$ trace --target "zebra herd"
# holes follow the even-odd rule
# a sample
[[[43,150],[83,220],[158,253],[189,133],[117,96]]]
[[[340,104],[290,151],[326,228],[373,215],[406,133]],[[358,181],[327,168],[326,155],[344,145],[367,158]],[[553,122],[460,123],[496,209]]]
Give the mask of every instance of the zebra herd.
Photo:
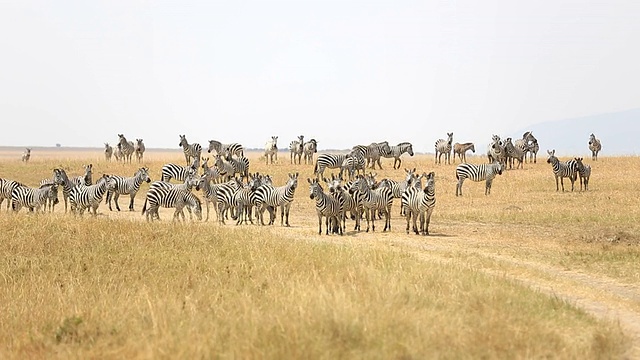
[[[144,157],[144,152],[147,151],[142,138],[136,140],[136,142],[130,141],[122,134],[118,134],[118,140],[115,149],[108,143],[104,143],[104,155],[106,161],[111,161],[112,157],[117,161],[121,161],[124,163],[131,163],[134,153],[138,163],[142,162]]]

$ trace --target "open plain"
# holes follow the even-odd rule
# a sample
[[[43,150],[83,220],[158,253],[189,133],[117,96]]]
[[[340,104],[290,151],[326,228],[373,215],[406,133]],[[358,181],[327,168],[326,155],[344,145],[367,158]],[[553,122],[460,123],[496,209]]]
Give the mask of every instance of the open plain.
[[[522,169],[508,170],[494,180],[490,196],[484,196],[484,183],[464,182],[464,197],[455,197],[455,165],[436,165],[432,155],[403,155],[401,169],[392,169],[392,160],[383,159],[383,170],[376,169],[377,177],[402,180],[405,168],[436,172],[436,207],[431,220],[430,237],[405,233],[406,222],[399,214],[399,200],[394,201],[391,232],[381,232],[382,222],[377,223],[376,232],[355,232],[349,219],[345,235],[318,235],[317,218],[306,178],[313,177],[313,165],[290,165],[289,152],[280,151],[278,163],[267,165],[260,152],[249,153],[250,171],[273,175],[275,186],[283,185],[288,173],[300,172],[289,227],[281,227],[279,213],[273,226],[217,224],[213,208],[209,222],[172,222],[172,209],[161,209],[159,222],[148,223],[140,213],[148,186],[144,183],[135,201],[135,211],[111,212],[103,202],[96,217],[65,214],[63,197],[53,213],[8,212],[4,202],[0,214],[0,358],[7,358],[417,358],[581,358],[640,358],[640,197],[640,163],[637,157],[599,157],[598,161],[584,160],[593,167],[589,191],[572,190],[565,178],[565,192],[556,192],[553,174],[542,149],[536,163],[525,163]],[[159,180],[162,165],[169,162],[185,165],[181,150],[147,150],[143,163],[106,162],[100,149],[35,149],[29,163],[20,162],[21,149],[0,150],[0,177],[36,186],[57,167],[64,167],[69,175],[81,175],[85,164],[92,163],[94,181],[103,173],[130,176],[142,165],[149,167],[152,180]],[[485,163],[486,157],[468,156],[468,162]],[[127,209],[128,197],[120,197],[120,208]]]

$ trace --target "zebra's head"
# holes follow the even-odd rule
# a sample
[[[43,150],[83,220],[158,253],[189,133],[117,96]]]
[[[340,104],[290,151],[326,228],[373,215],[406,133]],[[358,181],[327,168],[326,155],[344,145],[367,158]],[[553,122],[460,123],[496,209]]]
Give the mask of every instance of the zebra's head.
[[[295,173],[290,173],[289,175],[289,179],[287,183],[287,187],[288,186],[295,190],[297,187],[299,173],[297,172]]]
[[[406,184],[411,184],[417,178],[416,169],[417,168],[409,169],[406,168],[404,169],[405,173],[405,181],[408,183]]]
[[[140,148],[144,146],[143,141],[143,139],[136,139],[136,141],[138,148]]]
[[[54,184],[53,185],[49,185],[49,188],[47,192],[47,198],[52,201],[53,204],[57,204],[59,203],[58,194],[58,185]]]
[[[64,169],[57,168],[53,170],[54,172],[53,180],[56,185],[64,185],[68,180],[68,178]]]
[[[148,173],[148,168],[146,167],[140,167],[136,173],[137,178],[138,177],[144,182],[150,183],[151,181],[151,180]]]
[[[555,149],[551,151],[547,150],[548,155],[547,163],[551,164],[557,162],[558,160],[555,156]]]
[[[310,193],[310,199],[313,199],[319,196],[319,193],[323,192],[323,190],[321,186],[316,178],[313,179],[307,178],[308,182],[310,185],[309,189]]]
[[[425,178],[426,182],[425,186],[423,190],[424,192],[433,191],[435,190],[435,172],[431,172],[428,174],[424,173],[420,176]]]
[[[447,133],[448,138],[447,141],[448,144],[451,145],[453,140],[453,132],[449,133]]]
[[[356,191],[363,192],[369,189],[369,186],[366,179],[365,179],[363,175],[358,175],[354,181],[351,184],[348,191],[351,194],[355,193]]]
[[[414,153],[412,148],[412,144],[410,143],[405,143],[408,145],[406,145],[407,147],[407,151],[406,149],[407,153],[411,156],[414,156]]]
[[[214,150],[216,150],[216,153],[219,153],[221,151],[222,143],[216,140],[209,140],[208,154],[209,153],[210,153]]]
[[[592,132],[590,135],[588,144],[590,145],[594,142],[595,142],[596,139],[594,134]]]
[[[583,157],[577,157],[575,158],[574,158],[576,165],[577,168],[580,172],[584,171]]]
[[[498,161],[497,161],[493,163],[495,170],[494,170],[496,174],[501,175],[503,175],[502,174],[504,167],[502,163]]]
[[[119,140],[119,145],[126,144],[127,142],[126,137],[122,134],[118,134]]]
[[[186,135],[179,135],[180,139],[179,145],[177,146],[181,147],[188,146],[188,141],[187,143]]]

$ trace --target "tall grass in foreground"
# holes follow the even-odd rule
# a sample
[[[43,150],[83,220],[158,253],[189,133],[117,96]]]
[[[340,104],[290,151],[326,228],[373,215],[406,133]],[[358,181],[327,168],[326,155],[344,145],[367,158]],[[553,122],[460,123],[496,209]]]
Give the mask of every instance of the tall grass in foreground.
[[[0,247],[0,357],[5,358],[331,358],[590,358],[618,358],[627,346],[618,326],[597,321],[563,302],[497,278],[487,277],[470,269],[422,260],[402,251],[350,246],[339,242],[317,242],[292,238],[261,227],[228,227],[141,222],[118,219],[77,219],[61,215],[0,215],[0,227],[3,231]]]

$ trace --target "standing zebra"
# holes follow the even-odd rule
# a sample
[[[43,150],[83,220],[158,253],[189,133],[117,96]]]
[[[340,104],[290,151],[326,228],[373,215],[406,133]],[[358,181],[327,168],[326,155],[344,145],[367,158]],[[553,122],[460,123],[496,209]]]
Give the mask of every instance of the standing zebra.
[[[525,152],[524,144],[520,143],[517,146],[513,144],[511,137],[505,139],[504,146],[507,162],[509,169],[513,168],[514,159],[518,161],[516,168],[522,168],[524,160]]]
[[[189,144],[186,138],[186,135],[179,135],[180,139],[179,146],[183,148],[183,154],[184,152],[185,160],[187,165],[191,163],[192,159],[200,159],[202,151],[201,145],[197,143]]]
[[[159,215],[159,207],[172,208],[176,208],[173,219],[176,220],[181,213],[183,220],[186,220],[182,209],[186,206],[190,213],[194,212],[198,220],[202,220],[202,211],[200,199],[194,194],[191,191],[194,186],[199,190],[200,179],[195,176],[189,176],[183,184],[177,185],[160,181],[156,181],[152,183],[147,193],[141,214],[146,215],[146,221],[157,219],[160,220]]]
[[[333,169],[341,169],[342,165],[344,162],[347,154],[321,154],[318,155],[314,169],[314,175],[319,178],[321,178],[324,176],[324,172],[326,168]]]
[[[407,153],[411,156],[415,155],[412,149],[412,144],[409,142],[402,142],[397,145],[389,146],[389,153],[381,153],[381,157],[389,158],[393,157],[394,161],[393,168],[395,169],[399,169],[402,163],[400,157],[403,153]]]
[[[305,136],[302,135],[298,136],[298,140],[291,141],[290,146],[289,144],[290,154],[290,158],[291,164],[295,164],[296,162],[296,157],[297,159],[297,163],[301,165],[301,159],[303,154],[304,148],[304,137]]]
[[[584,187],[584,191],[588,191],[589,177],[590,179],[591,171],[591,166],[583,163],[583,159],[581,156],[580,158],[576,158],[574,159],[576,163],[577,167],[578,174],[580,179],[580,183],[581,191],[583,190],[583,185]]]
[[[124,154],[123,154],[121,145],[118,143],[116,147],[113,152],[113,156],[115,157],[116,161],[123,161],[124,159]]]
[[[117,211],[120,211],[118,200],[119,196],[129,194],[130,198],[129,210],[134,212],[134,200],[136,195],[140,188],[140,185],[144,182],[150,183],[151,181],[148,174],[148,168],[144,167],[138,169],[132,177],[125,177],[114,175],[111,176],[108,186],[105,202],[108,202],[109,210],[112,211],[111,201],[113,197]]]
[[[231,175],[233,178],[237,173],[244,179],[249,177],[249,159],[243,156],[238,157],[237,159],[232,157],[230,153],[227,153],[225,158],[226,162],[230,163],[233,168]]]
[[[314,153],[318,152],[317,151],[317,142],[314,138],[303,144],[303,154],[305,162],[305,164],[313,164],[313,159]]]
[[[342,179],[332,174],[331,180],[325,178],[323,179],[327,185],[328,188],[331,195],[337,198],[342,207],[342,211],[340,220],[342,221],[342,228],[346,229],[346,212],[350,212],[350,218],[355,221],[354,230],[360,231],[360,223],[362,211],[362,205],[359,201],[359,192],[354,193],[352,197],[348,190],[342,184]]]
[[[265,155],[266,163],[268,164],[270,159],[272,165],[275,157],[276,162],[277,160],[278,149],[277,144],[278,136],[272,136],[270,140],[265,143]]]
[[[18,186],[13,189],[11,195],[11,205],[14,212],[18,212],[23,207],[27,207],[31,211],[40,211],[41,206],[45,205],[47,199],[53,199],[52,203],[57,203],[58,186],[54,184],[50,184],[38,188],[34,188],[23,186]]]
[[[189,166],[183,166],[172,163],[165,164],[161,170],[161,181],[168,182],[173,178],[178,181],[183,181],[190,175],[196,174],[200,163],[200,158],[194,158],[193,163]]]
[[[505,167],[506,165],[506,152],[503,143],[498,135],[493,135],[492,140],[489,144],[487,150],[487,156],[490,163],[492,163],[496,161],[500,163]]]
[[[126,137],[122,134],[118,134],[119,139],[119,143],[118,143],[122,156],[123,162],[127,162],[131,163],[133,153],[135,152],[135,147],[133,142],[131,141],[127,141]]]
[[[105,155],[105,160],[110,162],[113,154],[113,147],[108,143],[104,143],[105,147],[104,153]]]
[[[366,161],[364,156],[364,152],[359,148],[354,148],[350,153],[346,155],[341,167],[339,175],[341,178],[346,169],[350,180],[353,179],[355,175],[360,173],[361,170],[364,173],[366,165]]]
[[[209,140],[208,154],[215,150],[216,154],[223,155],[228,152],[232,155],[234,155],[237,157],[242,157],[244,153],[244,149],[242,145],[238,143],[224,144],[216,140]]]
[[[476,182],[486,180],[485,195],[489,195],[490,194],[492,182],[496,175],[501,175],[503,170],[503,165],[499,162],[495,162],[488,164],[478,164],[464,163],[457,166],[456,171],[456,178],[458,181],[456,188],[456,196],[462,196],[462,185],[465,179],[468,178]]]
[[[255,199],[255,191],[262,183],[263,178],[257,173],[253,174],[250,174],[250,178],[247,184],[243,185],[241,189],[234,194],[232,201],[232,206],[236,208],[236,225],[240,225],[244,221],[246,225],[248,219],[253,224],[252,214],[253,206]]]
[[[210,167],[208,166],[208,162],[209,158],[202,158],[203,162],[202,165],[203,173],[209,176],[209,180],[214,182],[216,183],[220,183],[224,181],[222,176],[226,176],[226,172],[222,174],[222,170],[220,169],[216,166]]]
[[[602,147],[601,145],[601,141],[594,136],[593,132],[590,136],[588,144],[589,145],[589,149],[592,153],[592,160],[597,161],[598,154]]]
[[[391,230],[391,210],[393,202],[393,195],[388,187],[379,187],[374,190],[364,176],[359,175],[349,188],[349,192],[353,194],[357,191],[360,193],[360,199],[364,210],[367,223],[366,233],[368,232],[371,224],[372,231],[375,231],[375,218],[378,211],[382,211],[385,217],[385,225],[383,231]]]
[[[30,159],[31,153],[31,148],[26,148],[21,157],[22,162],[28,163]]]
[[[91,209],[93,209],[93,216],[97,216],[97,209],[102,201],[103,197],[107,190],[107,185],[111,176],[104,174],[96,183],[95,185],[87,186],[75,186],[69,193],[69,202],[71,205],[71,211],[78,215],[82,215],[86,208],[91,215]]]
[[[530,131],[526,131],[523,135],[521,139],[516,139],[513,146],[522,148],[524,152],[524,160],[527,161],[527,153],[529,153],[530,163],[533,159],[534,164],[537,159],[537,153],[539,149],[537,142],[537,140]]]
[[[67,211],[68,205],[68,199],[71,191],[76,187],[76,183],[70,179],[68,177],[64,169],[58,168],[54,169],[53,182],[57,185],[63,186],[63,196],[65,203],[65,214]]]
[[[430,218],[436,204],[435,193],[435,172],[431,172],[428,174],[422,174],[426,179],[426,185],[424,189],[419,188],[412,186],[405,191],[402,196],[402,203],[406,210],[406,222],[407,220],[406,231],[408,235],[410,228],[410,219],[412,220],[413,230],[416,234],[429,235],[429,228]],[[420,225],[419,230],[416,224],[419,215],[420,221]]]
[[[7,211],[10,209],[12,200],[12,193],[14,189],[21,186],[26,188],[26,185],[13,180],[6,179],[0,178],[0,207],[5,198],[7,201]]]
[[[299,172],[287,174],[289,178],[285,186],[275,187],[264,184],[256,189],[256,198],[257,214],[261,224],[265,226],[263,218],[264,212],[267,207],[272,207],[276,213],[279,206],[281,210],[281,226],[290,226],[289,221],[289,215],[291,204],[294,199],[294,194],[297,187]],[[268,225],[273,225],[274,220],[274,216],[272,216]]]
[[[459,158],[461,163],[466,163],[466,152],[471,149],[472,153],[475,153],[475,147],[474,143],[470,142],[466,142],[468,143],[459,144],[461,143],[455,143],[453,147],[454,159],[454,163],[455,161],[455,157],[457,154]]]
[[[402,181],[398,181],[391,179],[385,178],[380,181],[379,186],[384,187],[388,187],[391,191],[394,198],[402,198],[402,195],[410,185],[414,183],[418,178],[416,174],[416,168],[410,169],[405,169],[405,179]],[[404,215],[404,207],[405,206],[401,205],[400,210],[400,215]]]
[[[576,179],[577,173],[577,164],[574,160],[567,163],[559,161],[555,154],[555,150],[549,151],[547,150],[548,156],[547,163],[551,164],[555,179],[557,191],[559,191],[558,180],[559,179],[562,186],[562,191],[564,192],[563,178],[566,177],[571,181],[571,191],[575,190],[574,189],[574,184]]]
[[[452,149],[453,133],[447,133],[447,140],[442,139],[438,139],[435,144],[435,159],[437,164],[440,164],[442,155],[445,155],[445,163],[451,164],[450,160]]]
[[[214,166],[222,176],[220,181],[227,181],[234,177],[235,173],[235,168],[233,164],[225,159],[222,155],[216,154],[215,159]]]
[[[143,161],[143,156],[146,149],[142,139],[136,139],[136,141],[135,152],[138,163],[142,161]]]
[[[318,218],[319,234],[322,235],[322,217],[325,217],[326,235],[329,235],[329,231],[331,227],[333,233],[343,234],[343,230],[342,223],[339,219],[342,213],[342,206],[337,198],[329,195],[325,193],[322,187],[318,182],[318,179],[313,179],[307,178],[308,182],[310,185],[310,198],[315,201],[315,206]]]

